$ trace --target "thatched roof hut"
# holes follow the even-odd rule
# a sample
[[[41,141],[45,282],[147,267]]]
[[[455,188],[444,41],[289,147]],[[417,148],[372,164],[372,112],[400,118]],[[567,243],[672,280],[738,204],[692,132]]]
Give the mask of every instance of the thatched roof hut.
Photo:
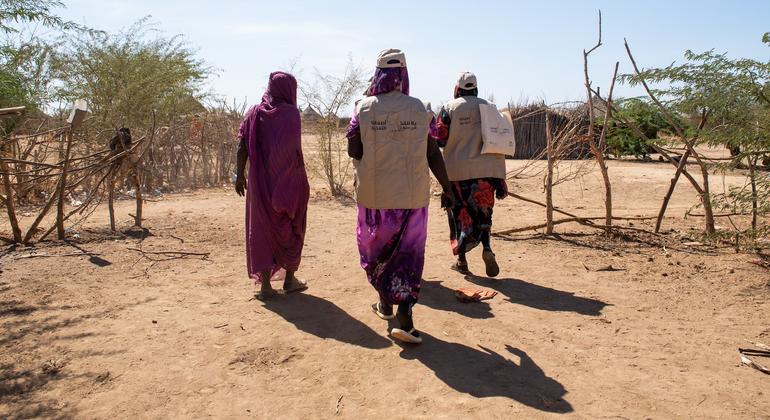
[[[301,113],[301,118],[303,122],[316,122],[322,118],[322,117],[312,106],[308,105]]]
[[[546,126],[546,108],[544,104],[531,104],[522,106],[511,107],[503,113],[509,115],[513,121],[516,152],[512,159],[544,159],[547,145]],[[550,124],[554,135],[577,118],[581,119],[578,123],[587,127],[588,121],[576,116],[553,110],[550,113]],[[576,143],[564,158],[571,159],[582,159],[589,155],[588,144]],[[578,130],[582,132],[587,130]]]

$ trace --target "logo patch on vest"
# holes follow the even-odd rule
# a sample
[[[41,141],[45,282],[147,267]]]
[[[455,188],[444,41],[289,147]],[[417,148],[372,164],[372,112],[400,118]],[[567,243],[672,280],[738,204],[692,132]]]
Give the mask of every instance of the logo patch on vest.
[[[400,121],[399,126],[399,131],[412,131],[417,129],[417,125],[415,121]]]
[[[459,118],[459,124],[462,125],[467,125],[472,123],[471,118],[470,116],[463,116]]]
[[[372,120],[370,123],[371,129],[375,131],[386,131],[387,129],[387,121],[383,120]]]

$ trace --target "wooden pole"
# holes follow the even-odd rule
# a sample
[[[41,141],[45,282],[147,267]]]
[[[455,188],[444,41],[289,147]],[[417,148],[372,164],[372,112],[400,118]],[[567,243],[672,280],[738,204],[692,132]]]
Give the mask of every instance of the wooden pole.
[[[113,233],[116,229],[115,217],[114,204],[114,200],[115,186],[117,174],[114,173],[110,175],[108,190],[108,207],[110,228]],[[120,173],[120,170],[115,172]]]
[[[758,208],[758,197],[757,193],[756,172],[756,164],[760,156],[750,156],[748,160],[750,167],[750,179],[752,195],[752,223],[751,221],[752,230],[757,230]]]
[[[57,236],[59,240],[65,239],[64,220],[64,204],[67,178],[67,174],[69,167],[69,159],[72,143],[72,132],[69,128],[65,133],[66,139],[66,144],[64,148],[64,152],[61,175],[59,180],[58,189],[57,218],[56,225],[57,223]]]
[[[9,174],[10,172],[8,165],[4,161],[0,159],[0,169],[3,173],[3,181],[5,192],[5,199],[6,209],[12,229],[14,243],[18,243],[22,242],[22,235],[15,210],[14,197],[14,193]]]
[[[37,217],[29,227],[23,239],[23,244],[28,244],[36,233],[39,225],[50,210],[56,200],[57,196],[57,190],[53,192],[43,208],[39,213]]]
[[[143,201],[141,187],[141,174],[138,162],[133,169],[133,178],[135,186],[136,209],[135,220],[135,226],[142,228],[142,221]]]
[[[612,218],[612,195],[611,184],[608,172],[608,168],[604,159],[604,152],[606,148],[606,138],[610,120],[612,113],[612,106],[611,108],[614,87],[617,77],[619,62],[616,62],[612,80],[609,91],[607,101],[610,106],[606,107],[604,120],[602,130],[600,136],[598,150],[594,147],[594,152],[601,171],[605,188],[605,214],[606,212],[605,225],[608,226],[606,231],[607,235],[611,235]],[[592,120],[591,125],[594,125]]]
[[[545,121],[547,144],[547,169],[545,189],[546,189],[546,235],[553,235],[553,202],[552,198],[553,178],[553,168],[554,164],[553,147],[553,134],[551,130],[550,117],[550,113],[548,109],[546,109],[545,116]]]

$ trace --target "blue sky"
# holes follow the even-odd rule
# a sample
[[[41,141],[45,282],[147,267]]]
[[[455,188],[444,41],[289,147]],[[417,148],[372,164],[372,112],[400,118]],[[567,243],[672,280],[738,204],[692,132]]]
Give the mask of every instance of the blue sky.
[[[437,105],[450,99],[455,78],[460,71],[474,71],[478,77],[481,96],[494,94],[497,104],[525,99],[544,99],[549,104],[583,97],[582,50],[595,44],[597,9],[603,10],[603,47],[593,54],[590,64],[594,84],[607,88],[615,60],[621,62],[621,73],[631,71],[623,47],[623,38],[627,37],[639,64],[646,67],[663,66],[680,59],[686,49],[700,51],[713,48],[734,57],[769,58],[770,48],[760,42],[763,33],[770,31],[770,1],[606,1],[430,1],[297,1],[99,0],[64,0],[68,8],[60,13],[67,18],[99,29],[122,28],[149,14],[167,34],[183,34],[204,60],[219,70],[209,83],[213,90],[229,98],[246,99],[252,103],[260,98],[269,73],[297,59],[300,76],[310,76],[314,67],[326,73],[341,73],[349,57],[371,70],[379,50],[392,47],[406,51],[413,95]],[[619,93],[625,95],[641,94],[635,90],[620,86]]]

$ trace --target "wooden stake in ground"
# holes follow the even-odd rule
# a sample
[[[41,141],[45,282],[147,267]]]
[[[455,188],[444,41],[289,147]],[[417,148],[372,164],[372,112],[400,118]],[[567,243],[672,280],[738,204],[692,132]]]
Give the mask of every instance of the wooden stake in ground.
[[[155,139],[157,124],[157,119],[156,110],[153,109],[152,114],[152,124],[149,141],[145,148],[136,158],[133,162],[132,173],[135,186],[136,210],[134,217],[136,227],[142,227],[143,195],[142,197],[143,171],[143,163],[145,155],[151,149]]]
[[[598,147],[592,146],[592,151],[595,156],[601,171],[605,188],[605,225],[608,226],[606,231],[607,235],[611,235],[611,229],[613,217],[612,214],[612,193],[611,184],[608,172],[608,168],[604,159],[604,151],[606,148],[606,138],[609,127],[609,123],[612,113],[611,106],[607,106],[605,112],[605,116],[601,133]],[[616,62],[607,100],[608,104],[612,105],[612,97],[620,62]]]
[[[116,231],[115,214],[114,206],[115,180],[115,174],[113,173],[110,178],[108,182],[108,208],[110,228],[112,232]]]
[[[136,213],[134,217],[135,222],[134,225],[141,228],[142,226],[142,218],[143,202],[141,188],[141,176],[138,162],[133,169],[133,178],[135,186],[136,209]]]
[[[72,144],[72,130],[67,130],[64,135],[66,138],[66,144],[64,149],[64,153],[62,167],[62,171],[59,180],[57,193],[58,195],[56,224],[57,228],[57,237],[61,240],[65,239],[64,220],[64,203],[67,178],[67,174],[69,167],[69,160]]]
[[[13,189],[10,178],[10,169],[6,163],[2,160],[2,155],[3,147],[0,145],[0,170],[3,174],[3,183],[5,191],[5,199],[6,211],[8,215],[13,235],[13,240],[16,244],[22,242],[22,236],[15,210],[14,197]],[[5,117],[10,117],[22,115],[25,111],[25,107],[16,107],[10,108],[0,109],[0,118]]]
[[[65,238],[64,223],[65,218],[64,211],[64,204],[67,179],[67,174],[70,164],[70,156],[72,147],[73,133],[82,123],[85,118],[87,111],[87,103],[83,100],[76,100],[73,106],[68,119],[69,127],[65,130],[63,135],[66,137],[66,144],[64,148],[64,152],[61,165],[62,171],[59,179],[58,190],[57,216],[56,223],[57,233],[58,239],[62,240]]]
[[[545,115],[545,120],[547,143],[547,170],[545,183],[546,197],[546,235],[553,235],[553,200],[552,196],[554,163],[555,157],[553,152],[554,148],[554,139],[550,121],[551,117],[550,111],[546,108]]]
[[[11,226],[13,234],[13,240],[16,244],[22,242],[22,236],[15,210],[14,197],[14,193],[10,178],[10,170],[7,164],[0,158],[0,169],[3,173],[3,182],[5,193],[5,202],[6,210]]]
[[[754,156],[750,156],[748,160],[750,169],[750,180],[752,195],[752,220],[751,225],[753,230],[757,230],[758,208],[758,201],[756,177],[756,164],[760,156],[756,155]]]

